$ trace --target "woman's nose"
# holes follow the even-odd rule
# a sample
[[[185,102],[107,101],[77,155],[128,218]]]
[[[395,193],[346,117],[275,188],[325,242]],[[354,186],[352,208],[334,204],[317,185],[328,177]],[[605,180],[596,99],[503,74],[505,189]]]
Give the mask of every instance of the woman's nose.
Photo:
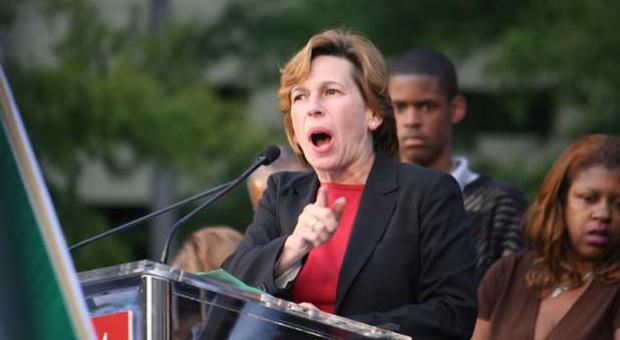
[[[605,221],[609,221],[611,218],[611,213],[612,203],[605,199],[601,199],[599,203],[596,205],[594,213],[594,217],[601,220]]]
[[[308,101],[307,114],[313,116],[319,115],[323,114],[323,110],[322,103],[320,96],[316,95],[311,95],[308,97]]]

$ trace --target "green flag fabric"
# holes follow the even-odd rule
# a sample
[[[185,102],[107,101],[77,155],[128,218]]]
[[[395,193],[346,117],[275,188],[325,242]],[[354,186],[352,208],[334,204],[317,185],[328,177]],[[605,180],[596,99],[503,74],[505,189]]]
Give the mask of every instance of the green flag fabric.
[[[2,125],[0,129],[0,313],[0,339],[95,339],[71,259],[54,209],[3,71],[0,66],[0,110]]]

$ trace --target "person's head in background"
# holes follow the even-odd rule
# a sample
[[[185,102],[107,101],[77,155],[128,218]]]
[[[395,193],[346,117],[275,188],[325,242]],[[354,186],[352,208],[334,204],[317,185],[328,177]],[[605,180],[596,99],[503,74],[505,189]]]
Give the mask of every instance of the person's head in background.
[[[588,135],[571,144],[554,164],[546,176],[540,190],[525,219],[525,233],[529,244],[536,253],[538,266],[527,274],[528,287],[538,291],[550,288],[567,281],[576,286],[580,284],[585,272],[592,271],[595,278],[604,281],[620,281],[620,137],[609,135]]]
[[[457,77],[453,63],[443,55],[431,49],[421,48],[409,50],[395,59],[390,68],[389,91],[395,115],[396,121],[400,160],[446,172],[452,170],[452,155],[453,125],[462,120],[466,113],[466,98],[459,93]]]
[[[221,226],[216,227],[207,227],[199,230],[190,235],[176,255],[172,263],[172,266],[188,272],[206,272],[220,268],[223,262],[236,248],[243,237],[241,233],[229,227]]]
[[[269,176],[274,173],[282,171],[304,171],[309,170],[302,165],[297,157],[289,147],[285,145],[277,145],[280,149],[280,156],[274,162],[267,166],[261,166],[248,177],[247,182],[247,186],[253,209],[255,212],[263,193],[267,186],[267,181]]]

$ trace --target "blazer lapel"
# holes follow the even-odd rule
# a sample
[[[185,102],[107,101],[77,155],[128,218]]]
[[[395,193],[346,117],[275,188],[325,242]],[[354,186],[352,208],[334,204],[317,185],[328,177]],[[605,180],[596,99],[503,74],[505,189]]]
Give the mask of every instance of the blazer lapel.
[[[291,234],[297,222],[298,218],[305,206],[315,201],[319,185],[319,181],[315,173],[312,172],[291,184],[292,194],[295,198],[290,200],[285,200],[285,205],[279,208],[284,210],[282,212],[283,219],[282,224],[283,230],[283,234]]]
[[[338,282],[336,295],[335,310],[337,314],[345,296],[353,281],[373,252],[378,242],[382,236],[387,226],[396,204],[398,187],[397,178],[397,164],[384,153],[378,151],[366,184],[360,203],[352,232],[344,258]]]

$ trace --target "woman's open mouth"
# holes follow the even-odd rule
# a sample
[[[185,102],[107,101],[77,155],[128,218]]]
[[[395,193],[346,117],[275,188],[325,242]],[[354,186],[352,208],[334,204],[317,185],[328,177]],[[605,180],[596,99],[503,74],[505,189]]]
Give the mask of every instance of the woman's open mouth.
[[[315,150],[319,152],[324,152],[330,149],[333,140],[331,132],[326,129],[318,128],[316,129],[312,129],[309,134],[309,139]]]

